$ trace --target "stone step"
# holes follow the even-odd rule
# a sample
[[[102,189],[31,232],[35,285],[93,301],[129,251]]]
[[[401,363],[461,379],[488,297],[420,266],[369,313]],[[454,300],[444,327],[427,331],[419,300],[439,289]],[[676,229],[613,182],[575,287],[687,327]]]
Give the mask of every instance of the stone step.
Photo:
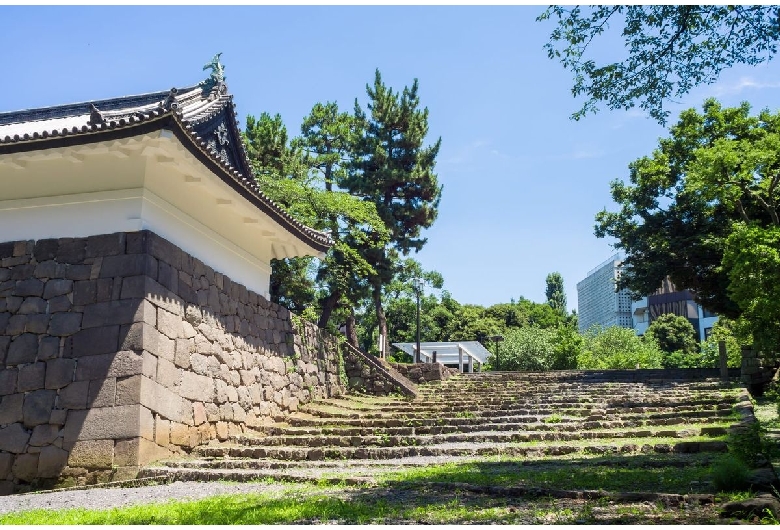
[[[599,429],[634,429],[648,426],[639,421],[632,422],[587,422],[587,424],[511,423],[487,423],[467,425],[447,425],[408,427],[388,427],[384,428],[357,426],[347,427],[325,425],[317,427],[277,427],[271,426],[258,429],[259,433],[269,437],[322,436],[345,436],[349,437],[358,436],[405,436],[434,435],[488,431],[493,432],[500,432],[513,431],[519,432],[538,431],[551,431],[566,432],[589,431]],[[698,429],[702,435],[719,435],[726,434],[726,427],[722,426],[708,427]],[[716,423],[717,418],[712,418],[711,423]]]
[[[314,447],[238,446],[203,446],[196,448],[195,453],[202,457],[261,458],[293,461],[318,460],[386,459],[425,456],[555,456],[577,453],[590,454],[669,453],[726,452],[727,444],[721,441],[683,441],[678,443],[634,444],[545,444],[513,445],[498,443],[452,443],[448,444],[404,447]]]
[[[550,416],[501,415],[497,413],[484,414],[477,412],[469,416],[451,417],[436,417],[400,418],[392,416],[381,418],[349,417],[310,417],[296,416],[288,418],[286,423],[295,427],[354,427],[371,428],[432,427],[471,426],[475,425],[507,423],[511,424],[544,423]],[[588,417],[573,418],[561,417],[559,423],[589,428],[610,428],[610,426],[646,426],[683,424],[688,420],[694,420],[698,423],[714,423],[723,421],[731,416],[731,411],[720,410],[716,411],[701,411],[685,413],[641,414],[627,414],[620,417],[612,417],[600,416],[598,420],[588,419]]]
[[[551,431],[542,432],[534,431],[492,431],[483,429],[466,433],[461,432],[427,435],[399,435],[381,434],[348,436],[326,435],[268,436],[261,437],[241,435],[233,438],[238,445],[251,446],[257,445],[291,447],[360,447],[371,446],[384,447],[437,445],[455,443],[520,443],[548,441],[554,442],[605,439],[642,438],[672,438],[683,439],[702,435],[700,429],[682,429],[678,430],[658,429],[611,431],[585,431],[579,430],[571,432]]]
[[[640,416],[652,420],[673,418],[679,420],[718,417],[727,417],[731,415],[731,408],[720,408],[713,410],[643,408],[640,412],[628,411],[620,411],[616,409],[602,410],[558,409],[529,409],[453,411],[439,411],[435,413],[427,411],[410,411],[402,414],[395,412],[356,413],[349,411],[307,409],[303,411],[312,417],[325,419],[332,423],[340,423],[350,420],[388,420],[388,426],[412,426],[417,422],[434,421],[440,424],[458,424],[465,420],[473,420],[472,423],[483,421],[488,418],[520,418],[529,417],[541,422],[549,418],[559,419],[564,422],[569,421],[632,420]],[[301,415],[288,418],[290,423],[299,425],[310,419]]]
[[[245,482],[258,481],[271,478],[280,481],[303,483],[331,484],[362,485],[374,484],[376,480],[369,476],[353,476],[323,477],[299,468],[288,470],[260,469],[232,469],[216,468],[212,469],[190,468],[177,468],[160,466],[144,468],[139,472],[139,478],[166,476],[172,481],[184,481],[197,482],[218,481]]]

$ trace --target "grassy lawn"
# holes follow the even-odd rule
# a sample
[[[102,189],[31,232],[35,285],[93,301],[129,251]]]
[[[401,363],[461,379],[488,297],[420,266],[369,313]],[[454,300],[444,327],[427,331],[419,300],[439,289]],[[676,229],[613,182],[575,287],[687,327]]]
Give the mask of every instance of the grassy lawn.
[[[663,455],[634,455],[614,457],[569,457],[533,460],[496,458],[464,463],[447,464],[384,474],[376,486],[359,487],[289,484],[263,491],[263,484],[258,485],[258,493],[221,496],[196,501],[176,502],[101,510],[76,509],[55,511],[40,510],[0,515],[0,524],[279,524],[331,522],[357,524],[423,523],[428,524],[496,523],[516,524],[585,523],[637,524],[644,523],[720,523],[716,505],[665,506],[656,502],[613,502],[607,499],[583,500],[513,495],[496,491],[490,493],[467,491],[460,484],[500,486],[527,486],[562,489],[680,493],[714,492],[708,478],[712,455],[686,455],[674,465],[664,462]],[[746,492],[737,492],[721,499],[745,496]]]

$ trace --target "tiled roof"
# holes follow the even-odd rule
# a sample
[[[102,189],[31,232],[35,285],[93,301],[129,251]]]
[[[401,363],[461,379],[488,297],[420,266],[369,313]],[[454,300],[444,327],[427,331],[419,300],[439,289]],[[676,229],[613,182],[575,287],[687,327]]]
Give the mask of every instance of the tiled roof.
[[[96,142],[119,136],[125,137],[165,128],[171,129],[183,145],[211,170],[232,188],[298,238],[318,251],[326,251],[332,244],[332,240],[325,234],[303,225],[288,214],[263,193],[257,184],[241,140],[234,104],[225,84],[220,84],[207,93],[198,85],[184,88],[133,96],[12,112],[0,113],[0,154],[46,149],[60,146]]]

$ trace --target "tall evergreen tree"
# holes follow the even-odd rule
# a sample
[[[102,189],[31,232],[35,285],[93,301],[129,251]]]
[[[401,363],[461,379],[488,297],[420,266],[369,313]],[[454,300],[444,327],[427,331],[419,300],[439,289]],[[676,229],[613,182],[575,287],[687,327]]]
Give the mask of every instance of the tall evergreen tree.
[[[335,309],[347,309],[346,319],[348,324],[350,341],[357,347],[354,329],[354,316],[353,307],[368,295],[366,278],[376,273],[356,247],[371,248],[366,233],[378,234],[376,240],[383,244],[386,240],[386,231],[373,203],[359,199],[338,188],[346,177],[346,166],[350,162],[355,141],[360,135],[362,122],[346,113],[340,113],[337,103],[316,104],[309,115],[305,118],[301,128],[302,136],[293,143],[303,151],[303,163],[309,170],[310,177],[319,189],[314,207],[318,212],[318,227],[328,232],[335,243],[318,268],[317,279],[321,286],[319,327],[326,327]]]
[[[554,309],[565,314],[567,310],[567,302],[564,289],[564,284],[562,276],[559,272],[554,272],[547,275],[546,280],[546,291],[547,303]]]
[[[355,102],[355,118],[364,124],[365,134],[357,143],[353,164],[343,186],[352,193],[374,203],[380,217],[389,231],[390,245],[376,247],[376,238],[372,239],[373,248],[363,248],[364,256],[376,271],[369,280],[380,333],[387,338],[387,324],[382,304],[382,289],[393,277],[398,254],[406,255],[412,250],[419,251],[428,240],[419,236],[422,229],[430,227],[436,218],[442,189],[433,170],[441,142],[440,138],[432,145],[425,147],[423,143],[428,132],[428,109],[419,107],[418,80],[414,80],[411,88],[405,87],[402,93],[395,92],[383,84],[380,71],[376,70],[374,85],[366,87],[369,99],[368,114]]]

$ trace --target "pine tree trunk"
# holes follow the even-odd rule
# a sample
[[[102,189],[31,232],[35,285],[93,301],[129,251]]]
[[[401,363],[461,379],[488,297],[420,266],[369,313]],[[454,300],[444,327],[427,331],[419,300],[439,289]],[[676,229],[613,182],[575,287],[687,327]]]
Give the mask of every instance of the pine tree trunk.
[[[331,315],[333,311],[336,307],[339,299],[341,295],[339,291],[335,291],[329,295],[323,302],[322,311],[318,324],[319,328],[325,328],[327,325]]]
[[[350,314],[347,319],[346,324],[346,334],[347,340],[349,344],[356,348],[359,348],[357,332],[356,327],[356,320],[354,310],[355,309],[351,307]]]
[[[382,306],[381,295],[381,286],[374,286],[373,295],[380,336],[384,336],[385,340],[385,353],[387,350],[387,342],[388,338],[386,317]],[[383,354],[379,355],[384,358]]]

